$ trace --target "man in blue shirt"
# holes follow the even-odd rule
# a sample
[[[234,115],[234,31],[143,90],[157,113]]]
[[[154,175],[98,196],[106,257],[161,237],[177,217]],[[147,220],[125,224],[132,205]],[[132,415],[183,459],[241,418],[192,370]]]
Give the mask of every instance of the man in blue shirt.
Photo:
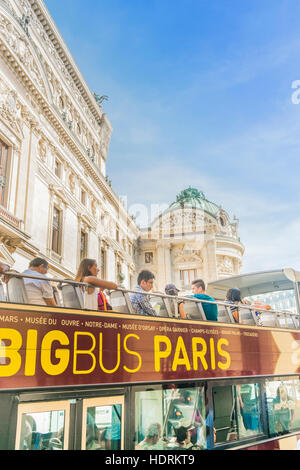
[[[203,280],[199,279],[198,280],[194,280],[192,283],[192,287],[193,297],[200,300],[206,300],[210,302],[214,302],[215,300],[211,297],[205,294],[205,284]],[[217,306],[216,304],[206,303],[203,302],[202,305],[204,312],[208,321],[217,321],[218,319],[218,311]]]
[[[147,295],[143,294],[135,293],[134,294],[130,294],[130,298],[133,309],[135,314],[149,316],[157,316],[157,312],[155,310],[152,306],[149,300]],[[147,270],[143,270],[143,271],[139,273],[137,283],[138,281],[138,286],[134,289],[137,291],[144,292],[144,293],[152,291],[155,277],[154,274]]]

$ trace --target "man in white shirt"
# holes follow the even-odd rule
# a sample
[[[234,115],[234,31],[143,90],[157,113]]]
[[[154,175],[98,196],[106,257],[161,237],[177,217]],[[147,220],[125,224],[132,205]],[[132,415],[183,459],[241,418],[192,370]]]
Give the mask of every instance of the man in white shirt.
[[[49,281],[42,279],[41,280],[37,279],[24,278],[24,281],[29,304],[38,305],[43,305],[56,306],[56,303],[54,299],[52,286]],[[30,262],[29,268],[23,272],[24,275],[45,278],[48,270],[48,265],[47,261],[41,258],[36,258]]]

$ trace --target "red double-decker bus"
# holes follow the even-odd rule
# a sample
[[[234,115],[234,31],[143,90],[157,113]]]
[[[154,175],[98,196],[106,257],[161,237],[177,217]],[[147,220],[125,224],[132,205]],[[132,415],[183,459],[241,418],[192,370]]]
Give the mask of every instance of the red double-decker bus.
[[[207,321],[201,301],[190,298],[182,298],[188,319],[173,318],[170,307],[171,297],[158,294],[147,294],[158,315],[145,317],[134,314],[130,301],[130,292],[123,290],[111,292],[112,311],[89,311],[76,304],[76,284],[62,283],[60,292],[62,303],[61,307],[36,306],[15,302],[12,294],[2,298],[0,308],[0,449],[21,450],[139,450],[168,451],[180,448],[193,451],[211,449],[299,449],[300,429],[300,347],[298,273],[284,270],[277,272],[256,274],[256,279],[245,276],[211,283],[208,288],[215,293],[219,313],[218,322]],[[248,289],[248,297],[255,296],[255,283],[259,287],[257,295],[281,292],[294,295],[295,309],[272,309],[263,313],[263,319],[258,326],[256,309],[247,304],[239,305],[240,323],[234,323],[229,305],[225,303],[223,293],[230,285]],[[14,281],[22,282],[22,276],[16,276]],[[180,440],[179,429],[185,434]]]

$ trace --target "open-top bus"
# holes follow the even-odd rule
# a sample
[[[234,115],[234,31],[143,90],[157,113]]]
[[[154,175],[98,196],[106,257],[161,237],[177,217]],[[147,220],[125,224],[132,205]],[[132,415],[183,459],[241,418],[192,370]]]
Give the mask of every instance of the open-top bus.
[[[183,297],[186,320],[172,316],[172,297],[157,293],[147,294],[158,316],[135,316],[130,300],[130,291],[120,289],[109,293],[113,311],[87,311],[78,292],[83,285],[66,281],[58,282],[58,308],[28,305],[22,275],[14,274],[6,285],[0,287],[0,448],[22,450],[96,449],[103,450],[133,450],[146,439],[149,426],[156,424],[160,429],[158,440],[151,448],[155,450],[171,450],[174,445],[176,428],[183,426],[190,429],[190,446],[191,450],[218,449],[295,449],[299,447],[300,431],[300,384],[299,273],[283,270],[280,275],[268,273],[256,278],[256,287],[269,283],[269,292],[265,285],[264,293],[271,292],[275,285],[293,290],[296,310],[270,310],[264,313],[263,326],[258,326],[256,311],[249,305],[239,305],[240,323],[235,323],[230,309],[224,300],[227,287],[247,288],[247,275],[209,284],[209,291],[220,292],[216,296],[219,314],[218,322],[207,322],[201,300]],[[250,276],[246,296],[255,295],[254,278]]]

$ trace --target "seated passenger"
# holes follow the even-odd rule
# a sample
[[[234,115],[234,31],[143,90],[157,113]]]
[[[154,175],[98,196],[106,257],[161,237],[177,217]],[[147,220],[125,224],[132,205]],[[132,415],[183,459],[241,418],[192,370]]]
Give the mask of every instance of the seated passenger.
[[[130,298],[134,312],[134,313],[138,315],[153,316],[157,316],[156,310],[152,307],[150,302],[146,295],[142,294],[135,293],[130,295]],[[153,288],[153,283],[155,278],[154,274],[149,271],[145,270],[140,272],[138,276],[138,285],[135,290],[143,292],[150,292]]]
[[[37,305],[41,305],[56,306],[56,303],[54,299],[53,290],[50,282],[44,279],[39,280],[37,279],[24,278],[24,283],[28,299],[29,304]],[[31,261],[29,265],[29,269],[26,270],[22,273],[27,276],[31,276],[45,278],[48,270],[48,262],[44,259],[40,258],[36,258]]]
[[[293,399],[288,394],[288,390],[285,384],[281,383],[277,389],[276,396],[273,401],[274,410],[274,414],[275,428],[277,434],[283,434],[289,432],[290,430],[294,415],[295,404]]]
[[[199,279],[198,280],[194,280],[192,283],[192,287],[193,297],[200,300],[206,300],[212,302],[216,301],[211,297],[205,294],[205,284],[203,280]],[[202,302],[202,306],[207,320],[212,321],[217,321],[218,319],[218,309],[216,304],[214,304],[206,303]]]
[[[106,297],[102,289],[100,289],[98,295],[98,310],[100,311],[104,311],[113,310]]]
[[[96,260],[87,258],[82,260],[79,266],[75,279],[76,282],[84,283],[92,285],[96,287],[88,287],[86,300],[85,307],[90,310],[98,310],[98,297],[96,288],[108,289],[111,290],[119,288],[116,283],[99,279],[97,276],[99,271]]]
[[[231,304],[230,309],[234,318],[237,323],[239,323],[239,312],[238,305],[239,303],[249,305],[253,307],[257,307],[261,309],[262,310],[268,310],[272,308],[269,305],[261,303],[255,302],[251,305],[249,301],[245,299],[241,299],[241,293],[239,289],[237,288],[232,288],[227,291],[225,303]],[[258,311],[254,311],[257,317],[257,325],[262,326],[261,314],[262,313]]]
[[[240,290],[237,288],[232,288],[227,291],[225,303],[231,304],[230,305],[230,309],[236,323],[239,323],[239,314],[238,303],[242,303]]]
[[[148,428],[146,432],[146,436],[144,440],[139,443],[135,448],[135,450],[162,450],[165,448],[165,444],[161,441],[161,425],[158,423],[152,423]]]
[[[192,442],[191,441],[191,428],[183,426],[179,427],[175,429],[176,440],[175,445],[169,450],[188,450],[188,449],[192,450],[193,446]]]
[[[263,311],[267,311],[272,309],[271,306],[265,303],[257,301],[254,301],[252,305],[251,303],[251,306],[256,308],[260,310],[256,310],[255,312],[257,319],[257,325],[259,326],[263,326],[263,321],[262,317]]]
[[[0,262],[0,275],[4,274],[5,272],[10,270],[10,268],[7,264]]]
[[[184,311],[184,302],[182,299],[178,299],[176,298],[178,295],[179,291],[174,284],[168,284],[165,288],[165,292],[167,295],[174,296],[174,302],[170,301],[172,314],[174,317],[178,317],[178,313],[180,317],[182,319],[187,319],[186,315]]]

